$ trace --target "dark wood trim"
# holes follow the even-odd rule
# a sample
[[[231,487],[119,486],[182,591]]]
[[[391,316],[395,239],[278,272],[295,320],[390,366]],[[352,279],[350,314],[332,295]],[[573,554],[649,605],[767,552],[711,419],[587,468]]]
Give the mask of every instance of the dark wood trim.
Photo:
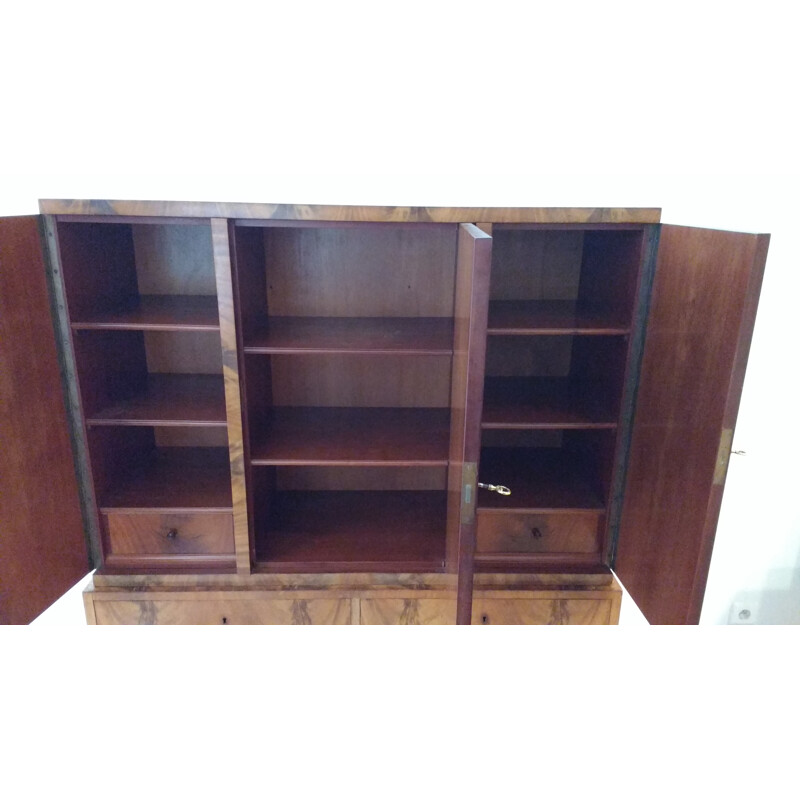
[[[660,226],[654,225],[644,229],[642,261],[633,312],[632,327],[628,345],[627,366],[621,403],[617,437],[617,445],[614,462],[616,467],[611,483],[605,542],[606,562],[613,565],[615,559],[633,422],[636,398],[647,326],[650,299],[657,258]]]
[[[322,221],[383,222],[437,222],[581,224],[630,223],[643,224],[660,222],[660,209],[650,208],[500,208],[478,207],[407,207],[273,204],[259,203],[232,203],[159,201],[43,199],[39,201],[40,212],[49,214],[141,217],[185,217]]]
[[[85,419],[83,399],[76,364],[74,332],[70,323],[71,317],[64,273],[61,262],[58,228],[55,216],[43,216],[47,248],[53,276],[52,283],[58,314],[59,333],[56,337],[63,355],[63,363],[68,371],[65,377],[68,385],[69,398],[67,415],[70,425],[80,489],[82,512],[93,566],[97,569],[102,568],[104,556],[101,533],[98,498],[96,494],[91,454],[88,444],[88,431]]]

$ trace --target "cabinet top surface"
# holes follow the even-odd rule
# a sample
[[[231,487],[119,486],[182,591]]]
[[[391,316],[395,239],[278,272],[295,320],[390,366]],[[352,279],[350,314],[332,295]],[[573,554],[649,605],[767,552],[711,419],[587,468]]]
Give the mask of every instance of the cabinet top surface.
[[[88,200],[43,199],[39,201],[40,213],[60,215],[226,218],[261,220],[368,222],[509,223],[562,224],[647,224],[660,222],[661,210],[656,208],[571,208],[539,207],[519,208],[497,207],[422,207],[331,205],[305,205],[184,201]]]

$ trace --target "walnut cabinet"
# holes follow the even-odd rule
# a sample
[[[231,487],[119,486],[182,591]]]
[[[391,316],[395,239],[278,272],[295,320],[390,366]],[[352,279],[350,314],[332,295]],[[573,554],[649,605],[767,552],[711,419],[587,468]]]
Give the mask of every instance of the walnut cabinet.
[[[3,292],[4,419],[3,524],[8,531],[0,610],[4,622],[22,621],[85,573],[87,556],[98,570],[85,594],[87,620],[98,623],[352,623],[609,624],[618,619],[620,592],[612,568],[652,623],[692,623],[699,618],[769,236],[661,225],[657,209],[415,208],[50,200],[40,202],[41,216],[0,220]]]

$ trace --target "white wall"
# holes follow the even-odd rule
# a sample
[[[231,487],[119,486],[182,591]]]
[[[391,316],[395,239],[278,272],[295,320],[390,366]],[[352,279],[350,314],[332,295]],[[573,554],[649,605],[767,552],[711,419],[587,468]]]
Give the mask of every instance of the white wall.
[[[608,4],[582,9],[579,19],[571,4],[522,19],[517,4],[497,3],[488,9],[413,4],[356,18],[347,3],[316,12],[311,25],[304,3],[271,10],[265,24],[245,24],[233,13],[188,21],[159,5],[158,24],[145,12],[112,22],[125,36],[98,35],[97,26],[83,25],[76,7],[55,11],[42,26],[36,8],[18,10],[15,31],[0,53],[0,71],[6,78],[0,139],[0,214],[36,213],[38,198],[51,197],[434,205],[660,206],[666,222],[772,233],[772,239],[734,447],[748,453],[732,460],[701,622],[725,623],[734,600],[752,601],[757,622],[800,622],[800,517],[794,500],[800,433],[797,418],[798,333],[796,304],[800,286],[796,241],[800,135],[796,110],[797,50],[790,25],[765,2],[753,13],[729,6],[723,16],[694,2],[690,19],[676,6],[651,16],[640,4],[627,14]]]

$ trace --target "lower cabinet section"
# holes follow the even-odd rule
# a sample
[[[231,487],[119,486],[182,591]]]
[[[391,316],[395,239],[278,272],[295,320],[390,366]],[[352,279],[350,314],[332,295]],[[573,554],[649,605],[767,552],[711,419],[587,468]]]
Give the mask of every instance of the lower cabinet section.
[[[97,575],[83,594],[89,624],[240,624],[275,625],[386,624],[416,625],[455,624],[456,596],[453,576],[437,575],[400,576],[378,575],[350,576],[340,575],[164,576]],[[473,600],[472,623],[478,625],[617,624],[622,591],[611,576],[498,575],[494,583],[484,574],[477,585]]]

